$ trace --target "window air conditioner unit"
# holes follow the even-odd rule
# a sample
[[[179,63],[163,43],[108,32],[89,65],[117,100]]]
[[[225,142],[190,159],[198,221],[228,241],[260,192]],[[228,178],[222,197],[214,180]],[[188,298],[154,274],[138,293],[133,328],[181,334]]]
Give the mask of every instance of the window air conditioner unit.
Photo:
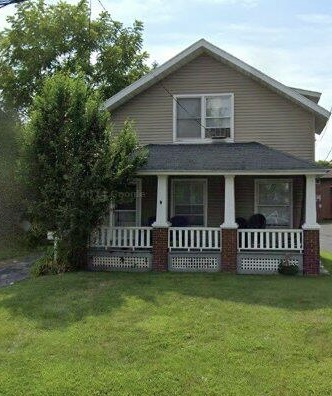
[[[227,128],[208,128],[208,134],[211,139],[224,139],[228,137],[229,135],[229,129]]]

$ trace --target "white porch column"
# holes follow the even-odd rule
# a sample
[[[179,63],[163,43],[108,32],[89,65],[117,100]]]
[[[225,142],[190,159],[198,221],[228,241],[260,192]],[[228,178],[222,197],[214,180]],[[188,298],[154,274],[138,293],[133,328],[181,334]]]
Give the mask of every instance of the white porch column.
[[[158,175],[157,197],[156,214],[156,221],[151,225],[154,227],[169,227],[170,223],[167,221],[168,213],[168,175]]]
[[[302,227],[304,229],[319,229],[320,227],[317,222],[316,211],[316,179],[315,175],[306,175],[306,188],[305,211],[305,222]]]
[[[235,221],[235,200],[234,181],[235,175],[225,175],[225,196],[224,219],[224,223],[220,226],[223,228],[238,228],[238,226],[236,222]]]

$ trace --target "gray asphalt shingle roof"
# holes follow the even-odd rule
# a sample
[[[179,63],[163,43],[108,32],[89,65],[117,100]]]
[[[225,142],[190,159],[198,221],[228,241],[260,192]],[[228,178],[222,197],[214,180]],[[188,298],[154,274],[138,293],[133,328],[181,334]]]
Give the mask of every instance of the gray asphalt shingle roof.
[[[256,142],[242,143],[223,143],[217,142],[209,144],[156,144],[148,145],[149,154],[147,164],[141,169],[144,171],[216,171],[220,170],[231,171],[255,171],[262,170],[266,171],[285,170],[312,170],[323,171],[314,162],[306,161]]]

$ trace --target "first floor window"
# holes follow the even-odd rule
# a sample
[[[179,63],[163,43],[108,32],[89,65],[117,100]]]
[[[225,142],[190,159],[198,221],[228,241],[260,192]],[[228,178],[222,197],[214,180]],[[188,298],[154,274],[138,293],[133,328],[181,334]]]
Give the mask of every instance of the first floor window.
[[[266,219],[266,223],[268,227],[273,227],[288,228],[292,227],[292,180],[264,179],[256,179],[255,204],[255,212],[264,215]]]
[[[206,222],[206,205],[207,193],[206,191],[207,187],[206,180],[198,179],[178,179],[172,181],[172,216],[180,216],[184,218],[187,225],[190,226],[205,226]]]
[[[111,217],[110,221],[113,226],[118,227],[122,227],[140,226],[141,198],[141,186],[140,181],[137,180],[135,183],[131,184],[125,192],[121,193],[120,202],[113,206],[113,210],[111,210]]]

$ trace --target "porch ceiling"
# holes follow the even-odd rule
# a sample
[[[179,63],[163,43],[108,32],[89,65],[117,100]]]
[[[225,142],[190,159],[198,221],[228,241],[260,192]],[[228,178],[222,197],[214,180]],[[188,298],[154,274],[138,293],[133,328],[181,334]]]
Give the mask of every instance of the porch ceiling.
[[[271,148],[257,142],[241,143],[217,143],[207,144],[155,144],[147,146],[149,153],[147,162],[144,167],[140,170],[139,174],[176,173],[204,173],[225,174],[229,173],[240,174],[271,174],[275,173],[294,174],[324,174],[326,170],[319,167],[313,162],[308,161],[297,158],[289,154]]]

